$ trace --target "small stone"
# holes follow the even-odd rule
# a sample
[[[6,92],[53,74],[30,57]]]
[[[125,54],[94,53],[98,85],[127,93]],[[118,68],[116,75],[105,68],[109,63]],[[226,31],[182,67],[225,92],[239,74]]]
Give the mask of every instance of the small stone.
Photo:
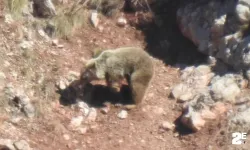
[[[87,127],[81,127],[83,128],[78,128],[78,132],[83,135],[84,134],[87,132]]]
[[[58,39],[54,39],[53,41],[52,39],[52,44],[53,46],[57,46],[59,42]]]
[[[62,90],[63,90],[67,88],[67,84],[65,80],[61,79],[58,83],[57,81],[57,85],[61,91]]]
[[[95,108],[90,108],[90,110],[87,117],[87,120],[91,122],[95,121],[97,117],[97,112]]]
[[[123,27],[127,24],[127,20],[123,17],[119,17],[117,21],[117,25],[121,27]]]
[[[57,44],[57,48],[64,48],[64,45],[63,44],[59,44],[58,46]]]
[[[216,64],[216,60],[217,61],[215,57],[211,56],[209,56],[207,60],[208,65],[213,66],[217,65]]]
[[[167,121],[165,121],[161,124],[161,128],[165,129],[166,130],[172,130],[176,127],[175,126],[174,124]]]
[[[118,103],[114,105],[115,107],[119,108],[123,106],[122,104]]]
[[[35,109],[33,105],[29,103],[30,104],[28,104],[24,106],[23,105],[23,110],[26,116],[30,118],[34,117],[35,115]]]
[[[99,32],[103,32],[104,28],[103,26],[98,26],[98,28]]]
[[[125,110],[122,110],[117,116],[119,117],[117,118],[123,119],[127,118],[128,114],[129,113]]]
[[[101,109],[101,113],[106,114],[109,112],[110,108],[108,107],[104,107],[102,108]]]
[[[14,142],[14,144],[13,144],[16,149],[19,150],[30,150],[29,144],[24,140],[19,140],[21,141]]]
[[[174,137],[178,137],[179,135],[180,134],[176,132],[175,134],[174,132]]]
[[[92,11],[90,20],[91,20],[92,25],[95,27],[97,27],[99,22],[98,13],[95,9],[94,11]]]
[[[10,24],[14,22],[14,21],[11,15],[9,14],[7,14],[3,17],[5,17],[5,23]]]
[[[82,117],[84,116],[77,116],[79,117],[74,117],[71,119],[70,126],[76,128],[74,127],[79,127],[82,123],[84,118]]]
[[[68,141],[70,138],[71,137],[67,134],[65,134],[63,135],[64,139]]]
[[[10,62],[6,61],[4,61],[4,67],[9,67],[11,65]]]
[[[89,111],[89,106],[84,102],[82,101],[78,101],[77,103],[77,107],[80,108],[81,113],[82,112],[84,116],[87,116],[90,110]]]

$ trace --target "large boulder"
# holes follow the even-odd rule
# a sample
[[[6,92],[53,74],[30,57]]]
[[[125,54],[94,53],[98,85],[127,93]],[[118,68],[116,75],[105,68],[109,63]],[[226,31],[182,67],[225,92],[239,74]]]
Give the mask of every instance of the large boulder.
[[[177,15],[177,19],[181,32],[197,46],[199,51],[203,53],[208,55],[213,56],[232,66],[237,70],[247,70],[250,66],[250,36],[246,34],[249,28],[250,14],[250,1],[246,0],[238,0],[240,1],[231,0],[223,1],[213,0],[199,1],[193,2],[178,9]]]

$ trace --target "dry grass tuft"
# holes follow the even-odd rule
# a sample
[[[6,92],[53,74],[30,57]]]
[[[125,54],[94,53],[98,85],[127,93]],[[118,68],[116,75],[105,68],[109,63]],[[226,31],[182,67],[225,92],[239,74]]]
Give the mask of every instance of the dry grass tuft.
[[[28,6],[28,0],[7,0],[8,7],[11,14],[16,17],[21,15],[22,13],[23,8],[27,6]]]
[[[62,37],[64,38],[70,36],[74,30],[74,29],[78,28],[82,26],[87,22],[86,11],[82,8],[76,10],[71,8],[68,8],[72,10],[70,12],[66,12],[68,11],[68,9],[64,9],[60,10],[60,11],[57,16],[56,16],[51,20],[55,27],[55,36]],[[73,5],[72,7],[74,7]]]

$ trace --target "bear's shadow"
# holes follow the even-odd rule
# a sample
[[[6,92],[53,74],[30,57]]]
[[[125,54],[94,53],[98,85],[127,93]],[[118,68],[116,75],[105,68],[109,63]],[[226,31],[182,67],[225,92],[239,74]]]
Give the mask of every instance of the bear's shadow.
[[[123,104],[133,104],[132,99],[132,95],[130,89],[128,85],[122,85],[122,86],[119,93],[113,90],[107,86],[104,85],[87,83],[84,85],[81,84],[79,80],[75,80],[67,87],[63,90],[59,90],[56,92],[60,94],[60,104],[66,106],[74,104],[78,101],[80,100],[86,102],[89,106],[98,108],[103,107],[104,107],[106,102],[113,104],[118,104],[116,103]],[[82,88],[78,87],[82,85]]]

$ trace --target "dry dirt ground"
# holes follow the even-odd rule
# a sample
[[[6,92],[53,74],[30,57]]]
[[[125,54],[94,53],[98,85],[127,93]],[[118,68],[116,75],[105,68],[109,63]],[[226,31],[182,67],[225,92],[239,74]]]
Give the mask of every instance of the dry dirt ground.
[[[86,133],[82,135],[77,132],[74,132],[68,129],[71,118],[75,116],[77,112],[69,106],[60,105],[59,101],[60,97],[53,86],[50,90],[48,98],[40,97],[39,102],[42,103],[40,108],[42,113],[33,119],[25,119],[15,124],[7,121],[8,117],[0,116],[3,118],[0,122],[0,138],[17,139],[22,139],[27,140],[31,147],[40,150],[124,150],[185,150],[226,149],[227,141],[227,137],[222,131],[224,123],[220,121],[215,121],[208,123],[206,128],[197,133],[191,133],[177,123],[176,119],[181,115],[181,105],[169,97],[170,89],[179,81],[179,72],[178,68],[165,64],[160,60],[153,58],[155,65],[155,75],[149,88],[141,107],[137,109],[129,111],[128,118],[121,120],[117,116],[121,109],[114,107],[106,114],[102,114],[98,108],[97,120],[91,124]],[[101,24],[104,28],[103,32],[88,26],[77,30],[73,36],[67,40],[60,40],[60,43],[64,45],[62,49],[51,46],[51,43],[35,43],[36,58],[32,59],[35,67],[32,71],[40,72],[38,68],[42,68],[46,77],[45,87],[55,83],[60,76],[66,76],[69,71],[79,72],[83,65],[82,60],[91,58],[91,51],[97,48],[114,48],[126,46],[134,46],[145,47],[147,43],[145,43],[143,33],[130,26],[123,28],[119,27],[115,24],[115,20],[107,19],[102,19]],[[15,28],[7,26],[3,23],[3,18],[1,18],[1,28],[0,34],[10,48],[6,48],[6,51],[12,54],[1,53],[3,59],[10,62],[13,66],[3,69],[7,77],[7,82],[15,82],[15,79],[10,75],[12,71],[21,72],[24,63],[22,59],[17,57],[18,52],[12,49],[17,43],[11,40],[11,34]],[[160,127],[163,121],[176,122],[180,133],[176,132],[162,130]],[[34,86],[35,96],[39,97],[39,92]],[[27,79],[17,77],[18,83]],[[68,135],[70,139],[66,140],[64,135]],[[218,119],[223,121],[223,118]]]

